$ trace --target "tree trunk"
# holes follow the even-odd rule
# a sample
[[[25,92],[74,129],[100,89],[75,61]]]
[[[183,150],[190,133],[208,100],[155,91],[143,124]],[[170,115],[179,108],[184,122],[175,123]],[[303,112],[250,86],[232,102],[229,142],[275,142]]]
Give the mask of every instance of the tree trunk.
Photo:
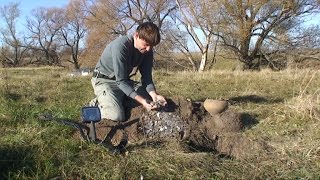
[[[207,61],[207,51],[204,51],[201,56],[201,60],[200,65],[198,70],[199,72],[203,72],[205,68]]]

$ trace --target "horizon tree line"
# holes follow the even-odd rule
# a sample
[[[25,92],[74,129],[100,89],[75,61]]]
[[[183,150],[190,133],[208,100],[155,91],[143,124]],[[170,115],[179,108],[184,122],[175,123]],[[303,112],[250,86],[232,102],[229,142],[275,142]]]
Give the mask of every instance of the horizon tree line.
[[[217,60],[233,59],[242,63],[244,69],[257,69],[266,64],[272,69],[279,70],[286,67],[287,62],[300,62],[310,59],[319,61],[320,35],[320,25],[305,26],[306,17],[319,13],[320,7],[320,2],[316,0],[262,1],[255,0],[251,1],[241,0],[205,0],[199,1],[183,0],[70,0],[66,7],[59,8],[55,7],[46,8],[39,7],[32,10],[29,16],[25,18],[23,29],[18,29],[18,23],[21,13],[18,3],[11,2],[0,7],[0,18],[2,23],[0,27],[0,59],[3,67],[10,67],[27,66],[31,65],[38,66],[46,65],[53,66],[72,66],[75,70],[85,66],[91,66],[95,64],[106,44],[118,36],[131,34],[140,23],[147,21],[153,22],[158,25],[161,31],[162,41],[154,50],[156,54],[156,59],[162,59],[179,64],[185,69],[201,72],[212,68]]]

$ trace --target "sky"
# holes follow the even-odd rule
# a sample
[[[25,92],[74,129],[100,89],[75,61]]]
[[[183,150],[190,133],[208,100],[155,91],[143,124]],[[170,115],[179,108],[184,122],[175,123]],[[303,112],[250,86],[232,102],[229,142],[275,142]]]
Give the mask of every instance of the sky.
[[[62,7],[66,5],[70,1],[68,0],[0,0],[0,4],[1,6],[9,4],[10,2],[17,3],[15,2],[19,3],[19,7],[21,11],[21,15],[22,17],[27,15],[30,14],[31,10],[36,8],[39,7]]]
[[[27,17],[25,16],[30,16],[32,10],[39,7],[63,7],[67,5],[69,1],[70,0],[0,0],[0,6],[9,5],[7,4],[14,3],[19,3],[19,8],[21,12],[20,17],[21,20],[23,20]]]
[[[36,8],[41,7],[64,7],[68,4],[69,0],[0,0],[0,6],[2,7],[11,3],[19,3],[20,15],[19,19],[18,17],[17,29],[18,32],[23,31],[26,21],[26,17],[31,15],[31,11]],[[1,18],[0,23],[1,26],[3,23]]]
[[[320,14],[317,14],[309,16],[306,20],[307,20],[306,25],[312,25],[310,24],[315,25],[320,25]]]

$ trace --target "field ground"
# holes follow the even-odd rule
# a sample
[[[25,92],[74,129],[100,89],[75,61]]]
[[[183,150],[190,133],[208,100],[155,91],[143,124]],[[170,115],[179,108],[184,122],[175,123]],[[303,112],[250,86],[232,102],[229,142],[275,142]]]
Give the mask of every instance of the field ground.
[[[167,97],[181,96],[196,101],[202,101],[208,98],[229,100],[231,109],[240,112],[246,113],[255,118],[256,124],[242,132],[243,136],[253,140],[263,140],[273,147],[273,151],[265,155],[261,155],[249,152],[250,156],[244,159],[237,159],[221,157],[213,152],[206,152],[188,148],[188,143],[184,142],[145,143],[139,146],[131,147],[128,156],[114,155],[101,146],[86,143],[73,137],[74,129],[52,122],[43,122],[38,120],[38,115],[46,110],[53,113],[55,117],[78,120],[80,116],[80,108],[94,97],[89,77],[70,77],[65,70],[57,68],[22,68],[20,69],[0,69],[0,76],[0,179],[172,179],[320,179],[320,173],[320,76],[320,71],[293,69],[277,72],[265,70],[258,72],[249,72],[218,69],[204,73],[155,71],[154,76],[158,91]]]

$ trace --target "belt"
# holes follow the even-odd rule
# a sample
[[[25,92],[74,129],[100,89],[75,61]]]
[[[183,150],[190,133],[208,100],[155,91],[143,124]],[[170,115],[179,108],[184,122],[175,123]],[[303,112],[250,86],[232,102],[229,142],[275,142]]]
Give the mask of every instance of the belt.
[[[100,73],[101,72],[95,72],[94,70],[93,75],[93,77],[98,78],[108,79],[111,80],[115,80],[115,77],[111,78],[105,75]]]

